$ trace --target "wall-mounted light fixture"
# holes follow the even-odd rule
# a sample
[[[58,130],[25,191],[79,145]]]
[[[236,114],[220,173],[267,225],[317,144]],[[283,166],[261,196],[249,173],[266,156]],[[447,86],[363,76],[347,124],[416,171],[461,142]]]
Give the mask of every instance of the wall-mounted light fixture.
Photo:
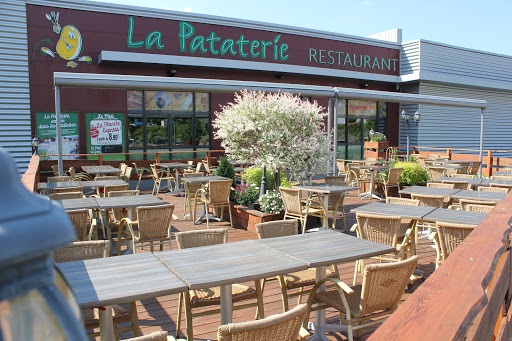
[[[170,68],[168,71],[169,78],[170,77],[174,77],[176,74],[177,70],[173,68]]]
[[[34,137],[31,142],[33,150],[33,155],[38,155],[38,149],[40,145],[40,140],[36,137]]]
[[[417,123],[419,123],[421,119],[421,116],[418,110],[417,110],[414,115],[414,121]]]
[[[367,83],[362,83],[360,84],[361,88],[366,89],[364,88],[368,88],[369,84]]]
[[[285,75],[283,74],[276,74],[276,78],[279,79],[284,79],[285,77]]]

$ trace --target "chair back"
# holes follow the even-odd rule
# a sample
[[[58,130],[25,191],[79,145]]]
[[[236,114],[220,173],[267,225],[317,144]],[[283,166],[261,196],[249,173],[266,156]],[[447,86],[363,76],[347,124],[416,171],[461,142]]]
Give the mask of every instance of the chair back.
[[[473,230],[477,226],[475,225],[460,224],[441,222],[436,222],[437,227],[439,235],[439,239],[442,259],[445,260],[457,247]]]
[[[124,173],[121,173],[121,177],[124,181],[129,182],[131,178],[132,170],[133,172],[133,167],[128,167],[128,165],[125,169]]]
[[[433,182],[437,181],[440,177],[444,177],[446,174],[446,168],[442,167],[439,167],[431,166],[429,167],[428,168],[428,172],[430,177],[430,181]]]
[[[360,316],[381,310],[394,311],[397,307],[413,272],[417,265],[419,257],[417,255],[402,261],[388,263],[372,264],[366,266],[364,272],[361,293]]]
[[[196,194],[197,191],[201,188],[202,188],[202,184],[198,182],[191,183],[187,182],[183,182],[185,191],[186,198],[194,198]]]
[[[479,170],[481,166],[481,162],[479,161],[473,161],[471,164],[471,165],[468,170],[468,174],[470,174],[474,175],[478,174]]]
[[[183,177],[188,177],[203,176],[204,174],[200,172],[188,172],[183,174]]]
[[[100,240],[96,241],[82,241],[74,242],[70,245],[60,249],[54,251],[53,256],[56,263],[68,262],[75,261],[108,257],[110,253],[110,241],[106,240]]]
[[[398,154],[398,149],[395,147],[388,147],[386,151],[386,160],[393,160],[397,158]]]
[[[155,179],[159,179],[160,177],[160,175],[157,169],[155,164],[151,164],[150,167],[152,174],[152,175],[154,178]]]
[[[510,188],[502,187],[496,187],[490,186],[492,187],[479,186],[478,189],[478,191],[487,192],[508,193],[510,190]]]
[[[287,236],[298,234],[298,220],[294,219],[289,220],[278,220],[260,223],[255,225],[256,229],[259,239]]]
[[[415,156],[415,159],[422,168],[427,168],[426,162],[425,161],[425,157],[421,156]]]
[[[490,179],[497,180],[511,180],[512,178],[512,177],[508,176],[496,176],[494,175],[490,177]]]
[[[227,180],[210,180],[208,184],[208,203],[211,204],[225,203],[229,203],[229,197],[233,180],[229,179]]]
[[[467,174],[470,166],[470,162],[459,162],[459,165],[463,168],[459,170],[459,173],[463,174]]]
[[[119,166],[119,170],[120,168],[121,172],[120,174],[122,175],[124,174],[127,167],[127,164],[123,163],[120,163]]]
[[[484,205],[493,207],[494,208],[495,207],[497,203],[496,202],[488,201],[475,200],[467,199],[459,199],[459,203],[463,211],[468,211],[467,205],[471,204]]]
[[[84,197],[82,192],[65,192],[63,193],[52,193],[48,195],[51,200],[60,200],[71,199],[82,198]]]
[[[363,239],[372,241],[391,246],[396,246],[398,242],[398,237],[401,220],[401,216],[391,216],[361,213],[357,213],[356,215],[358,236]]]
[[[341,186],[349,186],[349,185],[345,180],[345,176],[325,176],[325,178],[324,180],[326,184]]]
[[[329,195],[328,202],[328,207],[333,209],[341,198],[344,198],[347,193],[348,192],[339,193],[341,192],[334,192]],[[325,179],[325,183],[327,184],[341,186],[349,186],[348,182],[342,181],[345,177],[331,176],[326,176]]]
[[[426,184],[427,187],[434,188],[440,188],[453,189],[455,185],[447,183],[430,182]]]
[[[442,180],[442,183],[445,184],[451,184],[454,186],[451,188],[456,189],[465,190],[470,189],[470,186],[468,182],[466,181],[456,181],[446,180]]]
[[[211,174],[212,173],[209,162],[208,163],[208,159],[203,159],[205,160],[202,160],[203,167],[204,167],[207,174]]]
[[[420,206],[427,206],[432,207],[443,208],[444,206],[444,196],[440,196],[421,194],[411,194],[411,198],[420,201]]]
[[[115,191],[126,191],[129,189],[129,185],[127,183],[126,185],[122,185],[104,186],[104,196],[107,197],[108,197],[110,192]]]
[[[390,204],[407,205],[414,206],[418,206],[420,205],[420,201],[419,200],[403,198],[395,197],[390,197],[386,198],[386,203]]]
[[[228,232],[227,228],[220,228],[218,229],[205,229],[183,232],[175,233],[176,240],[178,245],[178,248],[181,249],[197,247],[220,244],[227,243]]]
[[[60,188],[56,188],[52,190],[52,193],[68,193],[72,192],[74,193],[78,192],[83,193],[83,187],[79,186],[75,187],[70,187]]]
[[[135,196],[140,194],[140,190],[123,190],[121,191],[110,191],[107,193],[108,197],[114,197],[131,196]],[[123,218],[127,218],[128,216],[127,210],[123,208],[113,208],[111,210],[113,214],[115,223],[116,222],[120,222]],[[133,217],[132,215],[132,220],[138,220],[137,216]]]
[[[53,165],[51,166],[52,170],[54,176],[59,176],[59,172],[58,165]]]
[[[76,171],[74,167],[70,167],[69,169],[69,173],[72,180],[74,180],[77,176],[77,175]]]
[[[89,230],[88,226],[89,212],[87,209],[81,209],[79,210],[70,210],[66,211],[71,221],[77,236],[77,241],[83,241],[87,240],[87,237]]]
[[[452,174],[451,177],[456,178],[466,178],[471,179],[475,178],[475,176],[470,174]]]
[[[399,184],[399,180],[403,170],[403,168],[390,168],[387,182],[388,185],[397,185]]]
[[[96,181],[111,180],[118,180],[121,178],[118,176],[97,176],[93,179]]]
[[[337,159],[338,175],[342,175],[346,174],[347,170],[345,164],[345,160],[343,159]]]
[[[59,182],[71,181],[71,176],[55,176],[53,177],[48,177],[47,180],[48,183]]]
[[[166,204],[162,205],[150,206],[137,207],[137,211],[139,232],[139,243],[148,240],[163,239],[170,235],[169,232],[171,228],[171,223],[175,205],[173,204]]]
[[[467,211],[471,212],[475,212],[488,213],[495,207],[493,206],[484,205],[472,204],[467,204],[466,207]]]
[[[218,326],[217,336],[219,341],[269,340],[290,341],[296,341],[303,322],[307,312],[307,304],[301,304],[290,310],[280,314],[272,315],[263,319],[248,322],[232,323],[225,325]]]
[[[302,216],[303,215],[301,199],[301,190],[299,189],[291,188],[279,187],[284,206],[285,206],[285,211],[288,213],[294,214]]]

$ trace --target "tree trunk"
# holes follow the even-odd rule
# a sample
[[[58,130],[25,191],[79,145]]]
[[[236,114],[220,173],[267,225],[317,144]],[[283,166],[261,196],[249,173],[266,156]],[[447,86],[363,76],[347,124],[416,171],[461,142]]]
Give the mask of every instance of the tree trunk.
[[[276,191],[279,190],[280,184],[281,186],[280,179],[280,171],[279,169],[274,172],[274,179],[275,189]]]

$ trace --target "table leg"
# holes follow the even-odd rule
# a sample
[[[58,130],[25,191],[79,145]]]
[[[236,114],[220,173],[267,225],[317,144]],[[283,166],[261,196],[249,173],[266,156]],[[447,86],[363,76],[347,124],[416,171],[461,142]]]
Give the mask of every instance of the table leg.
[[[99,313],[100,335],[100,340],[103,341],[113,341],[114,339],[113,323],[112,312],[112,307],[110,306],[105,306],[104,309],[99,309]]]
[[[308,341],[319,340],[323,340],[327,341],[328,340],[325,334],[326,329],[325,318],[325,309],[315,311],[315,322],[313,326],[314,331],[314,335],[307,339]],[[321,280],[326,278],[326,266],[316,267],[316,280],[317,282]],[[325,292],[325,283],[319,287],[318,292]]]
[[[328,202],[329,194],[327,193],[323,195],[323,203],[325,210],[326,216],[323,220],[323,229],[326,230],[329,228],[328,224],[328,217],[329,213]]]
[[[131,242],[127,242],[127,247],[129,255],[130,254],[134,254],[135,252],[135,250],[133,248],[133,243]],[[127,218],[129,218],[131,222],[132,220],[133,222],[132,216],[133,216],[132,212],[132,208],[127,208]],[[119,241],[119,236],[118,239]]]
[[[229,285],[224,285],[220,286],[221,304],[221,323],[222,325],[227,324],[232,322],[232,287],[229,283]]]

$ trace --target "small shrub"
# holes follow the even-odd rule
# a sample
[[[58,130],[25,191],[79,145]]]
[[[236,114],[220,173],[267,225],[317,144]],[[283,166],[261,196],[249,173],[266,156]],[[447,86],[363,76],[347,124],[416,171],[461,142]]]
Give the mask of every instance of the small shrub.
[[[393,167],[403,168],[403,170],[399,180],[400,184],[405,185],[415,185],[423,183],[429,180],[428,172],[417,163],[413,162],[396,162]]]
[[[387,137],[383,134],[379,132],[375,132],[375,133],[371,135],[371,141],[374,142],[387,141]]]
[[[216,170],[215,175],[224,177],[235,180],[235,176],[236,172],[235,173],[234,166],[228,161],[227,157],[222,157],[221,156],[219,165]]]
[[[260,198],[260,208],[262,212],[269,213],[280,213],[284,208],[284,204],[283,202],[279,191],[271,190],[264,195]]]
[[[248,186],[244,185],[238,185],[235,189],[234,199],[238,204],[246,206],[249,204],[256,202],[256,201],[259,197],[259,189],[256,185],[252,184]]]
[[[242,176],[247,183],[256,185],[258,188],[261,184],[261,181],[263,172],[261,168],[249,168],[244,170]],[[274,174],[267,170],[266,174],[267,178],[267,188],[271,189],[275,189]],[[281,186],[289,188],[291,184],[286,177],[285,173],[280,173]]]

